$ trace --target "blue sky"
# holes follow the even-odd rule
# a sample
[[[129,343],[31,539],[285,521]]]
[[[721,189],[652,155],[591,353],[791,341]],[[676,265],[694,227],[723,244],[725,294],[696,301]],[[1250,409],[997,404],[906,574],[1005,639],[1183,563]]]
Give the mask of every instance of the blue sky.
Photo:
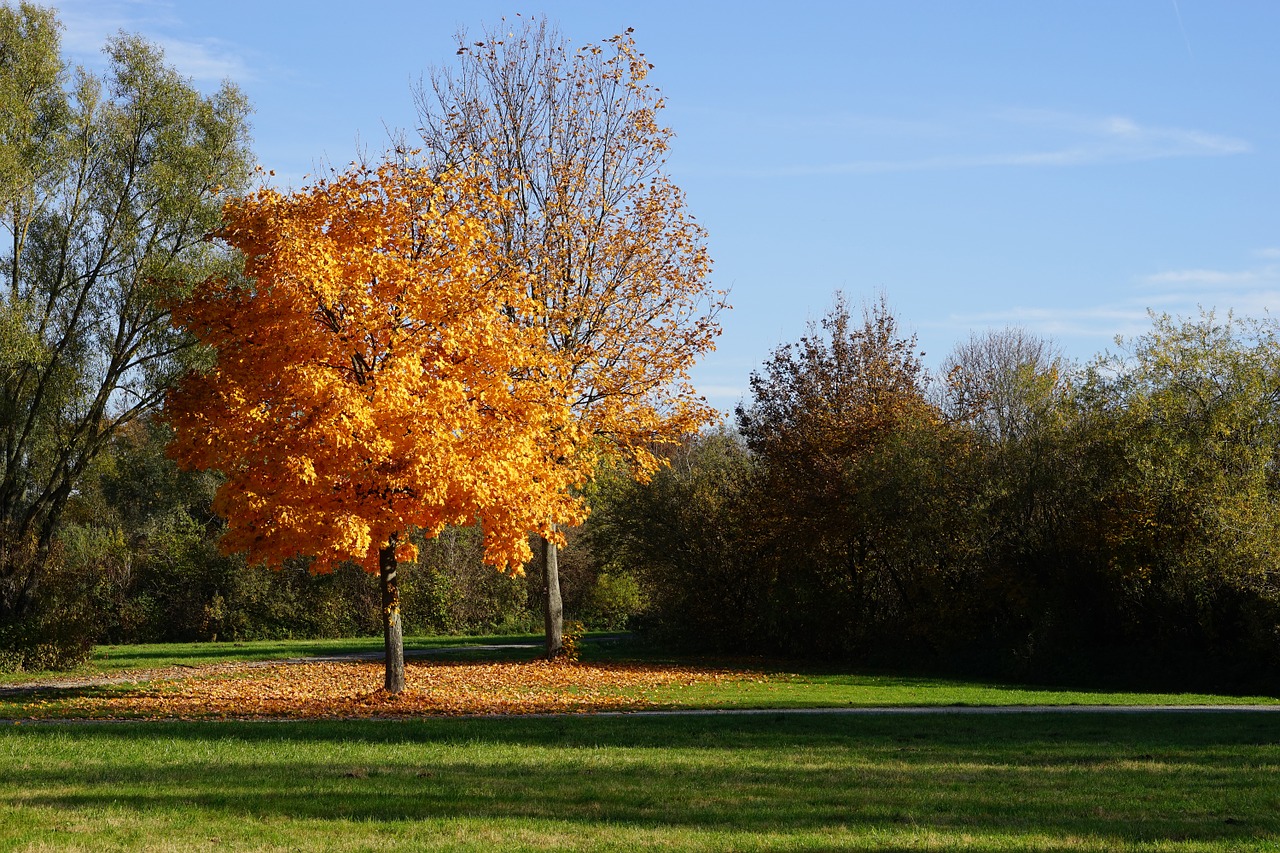
[[[362,148],[377,153],[389,128],[413,127],[412,86],[423,73],[454,59],[454,32],[520,14],[550,16],[574,44],[601,40],[630,26],[669,102],[664,121],[677,133],[668,168],[709,235],[717,283],[732,289],[719,348],[696,369],[695,382],[712,403],[728,410],[746,390],[749,372],[828,309],[838,288],[856,302],[884,293],[903,327],[916,332],[932,366],[972,331],[1015,324],[1051,338],[1078,361],[1148,327],[1147,309],[1185,315],[1202,306],[1256,316],[1280,304],[1280,50],[1280,4],[1269,0],[1084,0],[763,2],[569,2],[415,2],[58,0],[66,50],[77,62],[99,66],[103,39],[119,29],[140,33],[164,47],[169,61],[204,88],[230,77],[253,100],[255,149],[262,165],[296,186],[325,162],[344,165]]]

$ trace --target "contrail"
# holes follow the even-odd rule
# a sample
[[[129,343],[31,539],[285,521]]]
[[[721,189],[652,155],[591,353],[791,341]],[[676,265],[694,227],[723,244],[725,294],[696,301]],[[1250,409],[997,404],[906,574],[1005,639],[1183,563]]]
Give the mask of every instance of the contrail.
[[[1171,0],[1180,31],[1182,35],[1189,59],[1194,60],[1191,47],[1180,12],[1178,4],[1178,0]]]

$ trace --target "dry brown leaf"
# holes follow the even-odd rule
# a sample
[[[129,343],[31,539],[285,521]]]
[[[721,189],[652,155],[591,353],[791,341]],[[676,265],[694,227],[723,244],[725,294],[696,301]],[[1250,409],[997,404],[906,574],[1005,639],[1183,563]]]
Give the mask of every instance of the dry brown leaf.
[[[26,706],[30,718],[140,718],[149,719],[284,718],[295,719],[393,717],[456,715],[578,713],[643,709],[668,706],[649,695],[657,688],[727,682],[761,677],[758,673],[645,664],[571,664],[538,661],[515,663],[451,663],[409,662],[406,668],[407,690],[395,696],[383,691],[383,664],[372,662],[323,662],[223,665],[181,680],[157,681],[110,694],[37,702]]]

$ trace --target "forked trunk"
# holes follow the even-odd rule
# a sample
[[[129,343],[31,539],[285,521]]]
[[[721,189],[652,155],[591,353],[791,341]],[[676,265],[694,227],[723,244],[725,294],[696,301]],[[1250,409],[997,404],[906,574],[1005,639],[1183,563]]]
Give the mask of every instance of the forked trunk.
[[[553,541],[543,539],[544,561],[544,578],[543,595],[545,607],[545,639],[547,659],[553,660],[563,652],[563,609],[558,572],[558,547]]]
[[[397,538],[392,536],[388,544],[380,551],[379,558],[384,635],[385,661],[385,690],[391,694],[397,694],[404,690],[405,680],[402,625],[398,584],[396,550]]]

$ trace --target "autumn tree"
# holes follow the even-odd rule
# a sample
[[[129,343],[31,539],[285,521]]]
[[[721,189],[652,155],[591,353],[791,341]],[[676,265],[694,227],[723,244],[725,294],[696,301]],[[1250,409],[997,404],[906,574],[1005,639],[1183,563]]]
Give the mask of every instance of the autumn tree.
[[[182,369],[183,334],[171,328],[162,300],[179,295],[228,261],[225,254],[202,239],[218,223],[224,188],[241,187],[248,176],[247,103],[231,84],[205,96],[163,63],[162,51],[139,38],[122,34],[107,41],[107,72],[69,71],[59,52],[59,24],[53,11],[24,3],[0,6],[0,230],[6,238],[0,262],[0,631],[31,614],[65,509],[85,472],[120,429],[156,408],[170,379]]]
[[[511,320],[541,316],[522,279],[491,252],[487,204],[503,204],[474,176],[386,165],[376,170],[357,168],[287,196],[267,188],[227,206],[220,237],[246,257],[245,279],[210,278],[174,314],[182,324],[217,353],[215,367],[186,377],[167,403],[177,439],[172,453],[185,465],[220,470],[225,477],[214,505],[229,521],[222,546],[273,566],[294,555],[312,555],[316,572],[350,558],[381,577],[387,657],[386,690],[398,693],[404,682],[397,563],[415,556],[407,535],[411,527],[431,538],[446,525],[482,524],[486,562],[517,572],[530,557],[529,532],[555,539],[555,524],[581,522],[582,505],[570,492],[583,481],[580,467],[568,464],[580,432],[566,405],[560,371],[537,326]]]
[[[435,168],[455,168],[477,177],[509,203],[492,209],[485,222],[509,265],[524,273],[527,303],[537,309],[526,317],[559,356],[557,378],[578,421],[580,439],[565,457],[608,453],[624,460],[638,477],[645,478],[660,464],[651,447],[690,434],[717,416],[688,384],[688,371],[700,355],[712,349],[725,294],[712,288],[704,231],[687,212],[684,196],[666,172],[665,157],[673,133],[658,121],[665,100],[646,79],[651,66],[628,33],[574,50],[547,20],[518,19],[486,29],[479,40],[460,34],[456,69],[439,70],[415,92],[426,155]],[[547,539],[544,551],[544,593],[548,656],[560,650],[562,614],[555,539]]]
[[[779,347],[750,380],[751,397],[737,409],[739,429],[757,464],[755,491],[758,525],[770,531],[759,548],[775,566],[772,603],[786,614],[786,644],[809,643],[836,654],[864,651],[871,640],[889,633],[926,636],[931,629],[920,618],[948,589],[955,533],[949,514],[960,479],[951,475],[951,468],[964,460],[962,441],[926,396],[927,377],[914,337],[901,333],[883,298],[866,306],[858,319],[841,296],[834,307],[798,341]]]
[[[855,317],[843,295],[838,293],[834,307],[797,341],[778,347],[761,369],[750,374],[750,400],[739,405],[736,412],[740,431],[751,451],[757,456],[784,513],[812,508],[811,521],[823,517],[822,507],[837,509],[847,499],[849,465],[870,455],[906,426],[939,421],[940,414],[925,395],[926,374],[913,337],[902,335],[884,299],[866,306],[861,319]],[[838,529],[845,524],[831,514]]]

